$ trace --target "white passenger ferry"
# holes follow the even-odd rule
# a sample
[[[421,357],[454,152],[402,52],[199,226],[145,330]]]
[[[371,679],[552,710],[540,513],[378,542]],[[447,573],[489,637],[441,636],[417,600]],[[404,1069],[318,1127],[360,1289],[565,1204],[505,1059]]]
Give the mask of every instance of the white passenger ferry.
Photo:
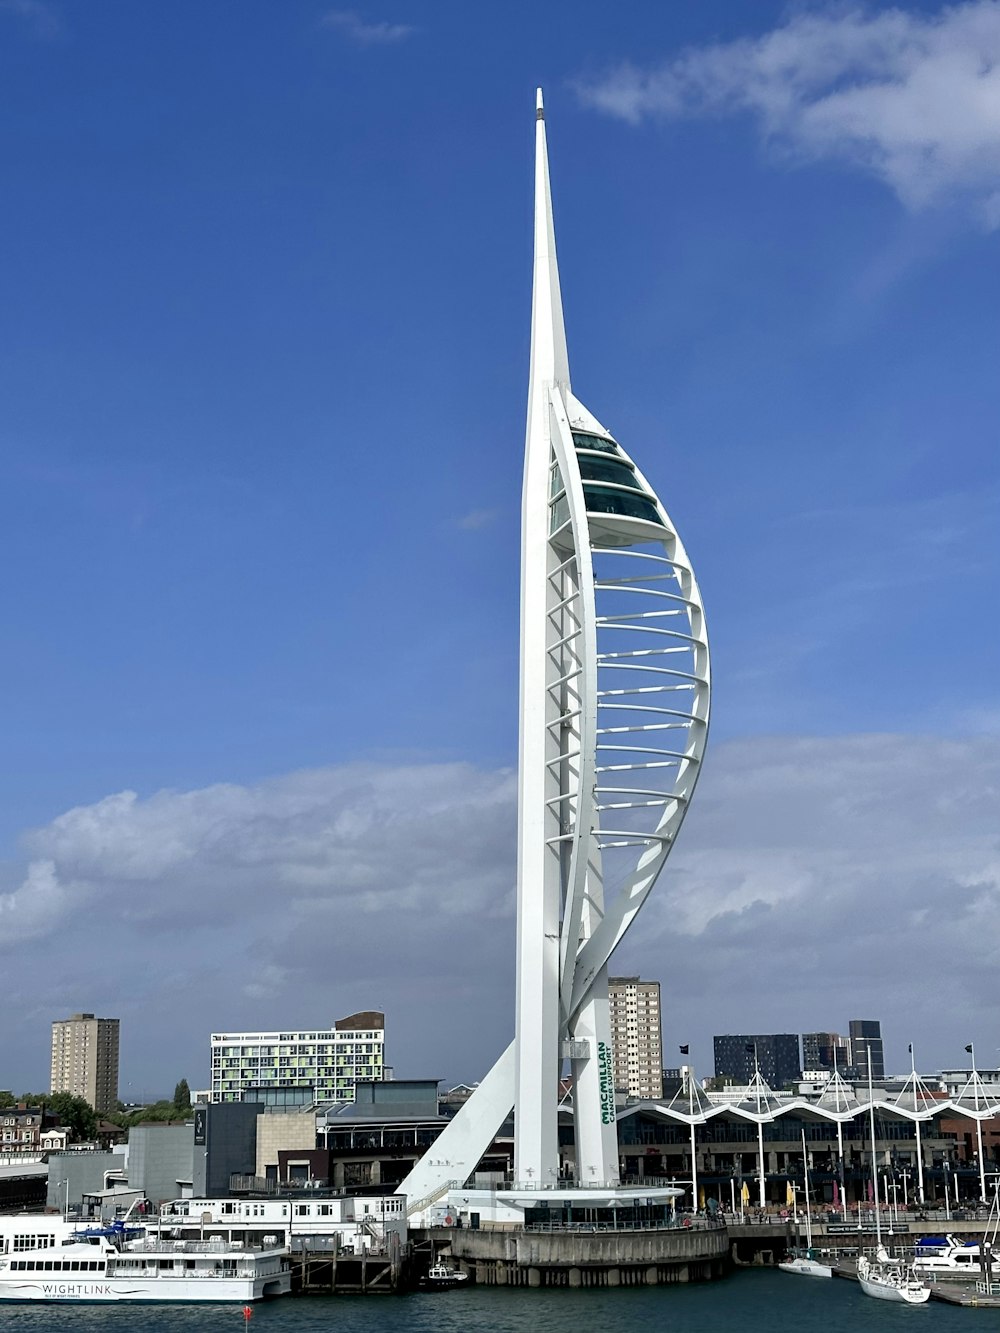
[[[286,1248],[278,1246],[258,1248],[220,1240],[167,1241],[147,1238],[144,1228],[119,1223],[90,1228],[38,1214],[0,1218],[0,1301],[99,1302],[250,1302],[290,1293],[290,1271]]]

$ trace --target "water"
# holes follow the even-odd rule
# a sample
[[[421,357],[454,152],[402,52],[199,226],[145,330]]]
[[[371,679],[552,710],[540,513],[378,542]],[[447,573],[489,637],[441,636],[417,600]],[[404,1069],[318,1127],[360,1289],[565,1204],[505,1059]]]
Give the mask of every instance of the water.
[[[983,1313],[933,1302],[916,1308],[872,1300],[850,1281],[807,1279],[765,1270],[737,1273],[724,1281],[686,1286],[575,1291],[481,1288],[402,1296],[288,1298],[255,1307],[248,1333],[592,1333],[714,1333],[715,1329],[745,1333],[827,1333],[830,1328],[848,1328],[853,1333],[908,1333],[915,1328],[953,1333],[983,1319]],[[0,1321],[3,1333],[195,1333],[243,1333],[242,1308],[237,1306],[92,1305],[3,1305]]]

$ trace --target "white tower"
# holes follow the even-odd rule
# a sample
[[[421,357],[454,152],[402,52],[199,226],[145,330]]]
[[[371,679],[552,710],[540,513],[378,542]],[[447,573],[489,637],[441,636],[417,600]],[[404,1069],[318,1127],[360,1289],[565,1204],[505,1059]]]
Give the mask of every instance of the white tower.
[[[555,1189],[560,1179],[558,1128],[559,1081],[567,1059],[572,1074],[576,1188],[615,1190],[619,1184],[607,978],[608,960],[642,905],[666,859],[696,784],[707,737],[710,689],[708,645],[700,594],[687,555],[661,503],[624,449],[571,392],[552,216],[544,112],[539,91],[536,114],[535,231],[530,378],[522,512],[520,729],[518,838],[517,1007],[515,1042],[403,1184],[414,1212],[470,1174],[513,1104],[515,1115],[515,1190]]]

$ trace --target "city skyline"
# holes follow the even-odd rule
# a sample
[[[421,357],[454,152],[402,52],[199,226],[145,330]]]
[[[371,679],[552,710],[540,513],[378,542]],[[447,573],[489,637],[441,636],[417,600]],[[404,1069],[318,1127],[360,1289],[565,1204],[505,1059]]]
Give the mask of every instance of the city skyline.
[[[537,84],[547,88],[572,363],[591,409],[634,455],[681,527],[700,577],[716,653],[712,749],[669,873],[613,967],[662,981],[664,1048],[688,1044],[698,1073],[710,1070],[713,1031],[824,1031],[832,1013],[879,1013],[889,1068],[945,1066],[998,1045],[992,940],[1000,923],[994,796],[1000,777],[998,634],[1000,481],[997,471],[995,128],[980,112],[1000,41],[995,4],[809,11],[715,0],[685,11],[651,4],[440,5],[407,19],[375,7],[352,30],[303,0],[208,11],[188,0],[140,15],[123,0],[75,10],[39,2],[0,8],[5,209],[0,523],[8,580],[0,680],[0,955],[8,983],[0,1084],[45,1087],[49,1021],[77,1009],[121,1015],[121,1089],[206,1084],[205,1032],[320,1026],[359,1008],[386,1011],[397,1073],[477,1079],[513,1035],[518,522],[529,290],[530,113]],[[929,143],[894,138],[928,87]],[[461,57],[482,40],[497,54],[485,71]],[[943,971],[960,979],[942,1013],[936,984]],[[867,117],[869,153],[853,135],[849,112]],[[848,69],[859,98],[835,96]]]

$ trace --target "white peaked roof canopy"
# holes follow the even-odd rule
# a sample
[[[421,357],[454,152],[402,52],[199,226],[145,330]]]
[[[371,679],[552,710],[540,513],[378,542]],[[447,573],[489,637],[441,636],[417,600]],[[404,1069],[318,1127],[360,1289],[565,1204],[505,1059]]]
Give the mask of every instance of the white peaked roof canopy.
[[[838,1114],[847,1113],[856,1113],[860,1108],[860,1103],[852,1086],[846,1082],[838,1071],[834,1071],[816,1103],[818,1107]]]
[[[708,1095],[699,1084],[692,1068],[682,1086],[671,1098],[668,1102],[663,1103],[665,1109],[677,1115],[689,1118],[702,1119],[715,1108]]]
[[[747,1095],[737,1104],[741,1110],[753,1116],[759,1115],[769,1119],[776,1110],[787,1106],[787,1102],[776,1095],[757,1069],[747,1088]]]
[[[978,1071],[973,1070],[958,1095],[951,1104],[969,1116],[980,1120],[993,1117],[997,1110],[997,1103],[995,1089],[991,1097]]]
[[[893,1105],[898,1109],[903,1109],[918,1115],[925,1112],[932,1112],[940,1107],[943,1099],[932,1092],[927,1086],[915,1069],[893,1101]]]

